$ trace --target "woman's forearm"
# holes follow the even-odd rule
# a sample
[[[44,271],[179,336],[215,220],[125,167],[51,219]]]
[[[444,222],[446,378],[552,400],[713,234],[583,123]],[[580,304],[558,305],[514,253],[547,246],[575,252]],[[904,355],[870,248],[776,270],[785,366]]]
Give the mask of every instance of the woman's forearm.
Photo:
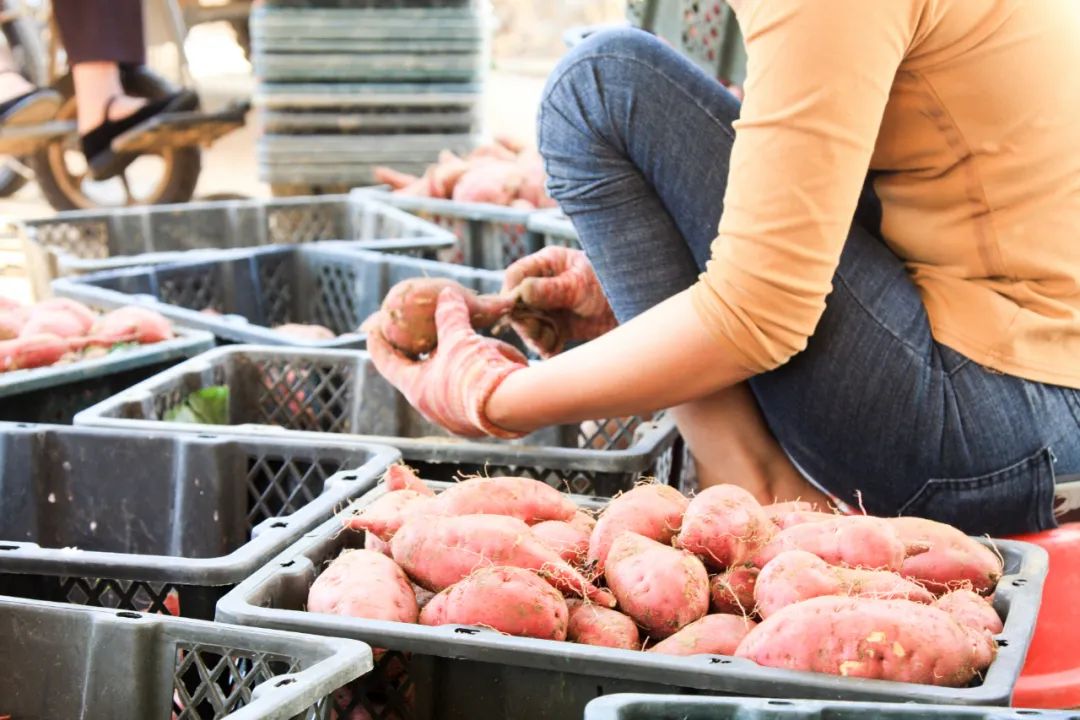
[[[526,431],[549,425],[644,413],[675,406],[745,380],[750,373],[738,365],[704,326],[686,290],[601,337],[551,359],[510,374],[489,398],[485,412],[492,423],[507,430]]]

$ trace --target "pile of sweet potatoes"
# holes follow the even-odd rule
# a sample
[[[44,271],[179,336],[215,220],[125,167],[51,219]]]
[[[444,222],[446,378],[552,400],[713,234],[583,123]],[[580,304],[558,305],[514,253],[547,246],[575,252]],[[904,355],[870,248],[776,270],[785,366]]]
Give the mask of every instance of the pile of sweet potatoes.
[[[377,167],[374,172],[376,180],[391,187],[395,193],[408,196],[447,199],[463,202],[487,203],[527,210],[555,207],[556,203],[547,195],[544,185],[545,175],[541,157],[536,151],[508,138],[499,138],[494,142],[483,145],[463,157],[447,150],[440,153],[437,163],[432,165],[419,177],[384,167]]]
[[[390,467],[383,481],[385,493],[342,517],[346,527],[366,532],[365,549],[345,551],[315,581],[309,593],[309,611],[430,625],[477,625],[513,635],[675,655],[714,654],[739,656],[769,667],[948,686],[965,686],[991,664],[1003,623],[988,600],[1004,570],[996,552],[948,525],[915,518],[888,519],[827,513],[802,502],[760,506],[751,494],[733,484],[710,487],[690,499],[664,484],[642,484],[614,498],[596,517],[548,484],[521,477],[466,478],[438,494],[402,464]]]
[[[133,344],[150,344],[174,338],[170,322],[158,313],[141,307],[129,306],[101,314],[76,301],[63,298],[52,298],[28,306],[0,297],[0,372],[4,372],[70,363],[105,355],[117,346]]]

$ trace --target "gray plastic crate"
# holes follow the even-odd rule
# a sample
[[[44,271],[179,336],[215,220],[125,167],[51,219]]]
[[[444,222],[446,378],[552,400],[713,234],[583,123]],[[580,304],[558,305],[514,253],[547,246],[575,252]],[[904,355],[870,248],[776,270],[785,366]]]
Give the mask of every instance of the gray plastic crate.
[[[623,692],[744,695],[780,698],[815,698],[973,705],[1007,705],[1024,662],[1039,607],[1048,560],[1042,548],[1013,541],[992,541],[1005,561],[1005,573],[994,596],[994,606],[1005,621],[997,656],[980,684],[964,688],[947,688],[771,669],[739,658],[711,655],[676,657],[559,642],[510,637],[482,628],[454,626],[429,627],[303,612],[309,587],[328,562],[343,550],[364,546],[364,533],[343,529],[340,519],[334,519],[307,535],[219,601],[217,619],[227,622],[357,639],[399,653],[409,672],[392,681],[377,669],[371,676],[371,692],[390,693],[408,690],[416,694],[409,720],[438,718],[507,717],[528,720],[581,717],[587,703],[598,696]],[[364,507],[386,492],[382,485],[356,501],[345,513]],[[596,498],[576,498],[579,504],[598,506]]]
[[[213,347],[213,336],[206,332],[176,328],[176,337],[163,342],[118,349],[103,357],[79,361],[74,363],[0,373],[0,420],[35,422],[70,423],[77,413],[181,361]]]
[[[134,613],[68,606],[0,597],[0,716],[21,720],[84,718],[94,720],[329,720],[335,689],[371,670],[372,650],[363,643]]]
[[[450,277],[479,292],[497,292],[502,286],[501,274],[436,262],[367,251],[353,251],[316,245],[260,248],[196,257],[185,262],[117,270],[54,281],[53,289],[57,294],[104,306],[136,304],[154,309],[178,323],[210,331],[222,341],[313,347],[360,347],[365,339],[358,326],[378,308],[393,284],[405,278],[425,276]],[[317,323],[341,334],[333,340],[301,340],[278,334],[272,326],[288,323]],[[212,307],[221,317],[200,312]]]
[[[386,467],[401,456],[386,446],[284,437],[263,438],[218,436],[206,433],[170,435],[134,430],[0,423],[0,595],[173,614],[210,620],[217,599],[304,533],[371,488]]]
[[[663,38],[711,75],[729,83],[743,84],[746,74],[746,54],[743,40],[734,12],[725,0],[628,0],[627,17],[631,24]]]
[[[854,702],[670,696],[627,694],[601,697],[586,705],[584,720],[866,720],[875,719],[898,720],[933,718],[940,720],[1024,720],[1028,718],[1043,718],[1047,720],[1078,720],[1080,713],[1067,711],[1015,709],[998,707],[965,707],[892,703],[860,703]]]
[[[411,215],[367,197],[340,195],[269,200],[220,201],[89,211],[63,212],[45,219],[27,221],[19,226],[32,271],[36,295],[47,295],[49,281],[59,276],[180,260],[184,251],[303,243],[332,240],[356,242],[352,247],[431,256],[435,249],[453,244],[452,235]]]
[[[515,261],[542,248],[543,237],[528,228],[529,217],[534,212],[484,203],[468,203],[442,199],[411,197],[373,189],[353,190],[353,194],[375,194],[384,202],[417,215],[452,232],[459,239],[456,246],[438,251],[438,258],[443,261],[496,270],[503,270]]]
[[[526,226],[528,230],[540,236],[542,246],[555,245],[577,249],[581,248],[577,232],[570,219],[557,209],[535,211],[528,218]]]
[[[256,88],[253,98],[254,106],[259,109],[289,110],[304,109],[375,108],[398,108],[402,107],[439,109],[445,107],[457,108],[466,105],[474,105],[482,101],[483,86],[479,84],[450,83],[446,84],[383,83],[335,83],[331,84],[309,83],[262,83]]]
[[[299,437],[316,440],[328,437],[384,443],[399,449],[408,462],[432,479],[449,479],[460,473],[523,474],[575,492],[609,496],[629,488],[643,476],[652,476],[674,485],[681,476],[682,452],[675,452],[677,432],[669,416],[649,421],[627,418],[546,428],[518,441],[469,441],[449,436],[446,431],[424,420],[374,368],[367,353],[357,351],[305,350],[233,346],[214,349],[79,414],[77,424],[148,429],[160,432],[190,431],[212,432],[222,427],[177,424],[162,421],[164,414],[192,392],[211,385],[230,387],[230,433],[254,434],[262,438]]]

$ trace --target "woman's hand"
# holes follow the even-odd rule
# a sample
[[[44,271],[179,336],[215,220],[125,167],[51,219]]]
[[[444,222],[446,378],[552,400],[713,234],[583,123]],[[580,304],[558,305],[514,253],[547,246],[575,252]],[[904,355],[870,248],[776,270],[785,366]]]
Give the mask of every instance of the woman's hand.
[[[425,359],[413,360],[392,347],[379,330],[378,313],[367,320],[363,327],[368,332],[367,347],[376,368],[427,419],[458,435],[470,437],[489,435],[506,438],[519,437],[523,434],[501,429],[486,418],[486,405],[491,395],[507,376],[527,366],[527,360],[517,349],[502,341],[481,336],[472,328],[468,306],[461,292],[453,288],[444,288],[439,295],[435,315],[437,331],[437,347]]]
[[[617,322],[595,274],[584,252],[557,246],[549,246],[512,264],[506,271],[503,293],[511,292],[523,303],[533,310],[541,311],[537,318],[522,314],[514,320],[513,327],[531,348],[546,358],[561,352],[567,342],[590,340],[600,336],[616,326]]]

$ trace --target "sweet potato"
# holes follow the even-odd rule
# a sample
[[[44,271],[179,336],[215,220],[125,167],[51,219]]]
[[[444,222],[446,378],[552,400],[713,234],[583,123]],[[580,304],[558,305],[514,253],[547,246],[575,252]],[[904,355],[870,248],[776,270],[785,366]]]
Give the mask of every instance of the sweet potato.
[[[770,540],[776,529],[752,494],[740,487],[728,483],[707,488],[691,499],[682,519],[681,529],[675,539],[675,545],[701,557],[706,564],[717,570],[744,563],[757,549]]]
[[[616,537],[623,532],[632,532],[667,545],[679,531],[683,515],[690,501],[674,488],[656,483],[638,486],[614,498],[602,512],[590,536],[590,545],[587,561],[595,564],[597,572],[602,574],[607,554]]]
[[[47,334],[40,334],[32,336],[21,336],[12,340],[0,341],[0,371],[11,371],[49,366],[60,360],[68,351],[70,346],[65,340],[55,335]]]
[[[433,351],[437,342],[435,313],[439,292],[448,287],[454,287],[460,290],[466,299],[474,329],[489,329],[512,310],[514,301],[512,297],[481,296],[452,280],[441,278],[415,278],[402,281],[393,286],[382,303],[381,323],[378,328],[389,343],[402,352],[415,357]]]
[[[715,613],[728,614],[749,615],[755,612],[754,592],[759,571],[755,566],[740,565],[729,569],[712,577],[710,583],[711,610]]]
[[[142,344],[149,344],[171,339],[174,335],[171,325],[165,317],[150,309],[134,306],[127,306],[112,311],[99,318],[92,328],[92,344],[113,344],[127,342],[134,342]]]
[[[605,570],[607,585],[617,600],[619,608],[631,617],[654,638],[666,638],[707,613],[709,602],[708,575],[702,562],[696,556],[631,532],[623,532],[615,540],[608,555]]]
[[[410,468],[402,463],[396,463],[389,467],[383,477],[383,481],[386,485],[388,490],[393,491],[407,489],[429,497],[435,496],[435,492]]]
[[[905,544],[924,543],[930,547],[927,552],[905,558],[899,570],[901,574],[922,584],[937,593],[942,593],[948,590],[969,587],[980,595],[992,592],[1003,572],[1002,560],[995,552],[952,526],[926,519],[911,517],[900,517],[887,520]]]
[[[419,612],[415,596],[408,578],[396,563],[382,554],[371,550],[353,550],[342,553],[316,578],[308,592],[307,611],[381,620],[416,623]]]
[[[781,530],[800,524],[837,518],[837,513],[820,511],[815,504],[803,501],[788,501],[762,506],[763,510],[773,523]]]
[[[780,532],[756,553],[752,559],[753,564],[760,568],[783,551],[800,549],[815,554],[831,565],[874,569],[899,570],[907,553],[907,549],[897,533],[885,519],[863,516],[841,516],[832,519],[792,526]]]
[[[596,521],[594,517],[585,511],[579,509],[571,519],[566,522],[589,535],[595,527]]]
[[[420,623],[426,625],[460,624],[486,627],[511,635],[564,641],[567,635],[568,611],[564,598],[551,586],[531,571],[515,567],[485,567],[477,570],[432,598],[421,612]]]
[[[844,676],[962,687],[990,664],[986,654],[973,643],[968,631],[945,612],[935,607],[905,600],[886,600],[829,596],[815,598],[784,608],[755,627],[739,645],[735,654],[767,667],[826,673]]]
[[[616,603],[610,593],[594,586],[588,580],[532,535],[528,525],[516,518],[496,515],[436,516],[423,514],[408,518],[391,540],[392,556],[416,583],[428,589],[438,592],[463,579],[479,568],[493,566],[518,567],[536,572],[562,592],[584,597],[610,608]]]
[[[577,511],[576,505],[564,494],[543,482],[529,478],[508,477],[479,477],[466,479],[446,489],[433,500],[428,508],[431,513],[442,515],[461,515],[480,514],[503,515],[515,517],[529,524],[550,520],[571,520]]]
[[[343,524],[352,529],[362,529],[378,537],[388,543],[409,516],[425,507],[432,499],[413,490],[406,489],[389,492],[379,497],[370,504],[358,509],[355,514],[343,517]]]
[[[991,604],[984,598],[970,590],[963,589],[949,592],[941,596],[933,602],[934,606],[946,612],[962,625],[978,630],[982,630],[994,634],[1002,633],[1003,623]]]
[[[589,534],[567,522],[552,520],[538,523],[532,526],[531,530],[533,535],[543,544],[557,553],[563,560],[572,565],[577,566],[584,564],[589,544]]]
[[[516,198],[525,182],[525,174],[520,166],[511,160],[492,159],[486,162],[475,164],[459,178],[454,188],[452,197],[455,201],[464,202],[487,203],[507,206]]]
[[[68,298],[55,297],[42,300],[32,307],[31,311],[63,311],[79,319],[83,334],[89,331],[99,315],[82,303]]]
[[[640,639],[637,625],[630,617],[618,611],[572,599],[566,601],[569,613],[567,640],[575,643],[632,650],[640,650]]]
[[[404,188],[417,181],[418,177],[407,173],[400,172],[391,168],[383,166],[376,166],[373,170],[373,174],[376,182],[390,186],[394,190],[399,190]]]
[[[687,656],[701,654],[733,655],[739,644],[757,623],[741,614],[711,614],[691,623],[669,637],[650,648],[648,652],[680,656]]]
[[[31,313],[22,327],[19,335],[23,337],[45,334],[55,335],[62,338],[74,338],[86,335],[87,329],[79,316],[68,311],[60,309],[41,309],[35,308]]]
[[[935,598],[929,591],[893,572],[880,570],[852,569],[830,565],[814,554],[801,550],[790,550],[779,554],[765,565],[757,579],[754,594],[756,608],[762,618],[767,618],[786,606],[812,598],[829,595],[839,595],[885,599],[903,599],[923,603],[931,603]]]
[[[279,334],[298,339],[316,341],[331,340],[338,337],[333,331],[323,326],[314,324],[307,324],[287,323],[273,328],[273,330]]]
[[[12,339],[18,337],[26,323],[29,316],[29,309],[19,307],[6,310],[0,310],[0,341]]]
[[[392,558],[389,542],[383,540],[378,536],[371,532],[366,532],[365,535],[364,549],[378,552],[388,557]]]

